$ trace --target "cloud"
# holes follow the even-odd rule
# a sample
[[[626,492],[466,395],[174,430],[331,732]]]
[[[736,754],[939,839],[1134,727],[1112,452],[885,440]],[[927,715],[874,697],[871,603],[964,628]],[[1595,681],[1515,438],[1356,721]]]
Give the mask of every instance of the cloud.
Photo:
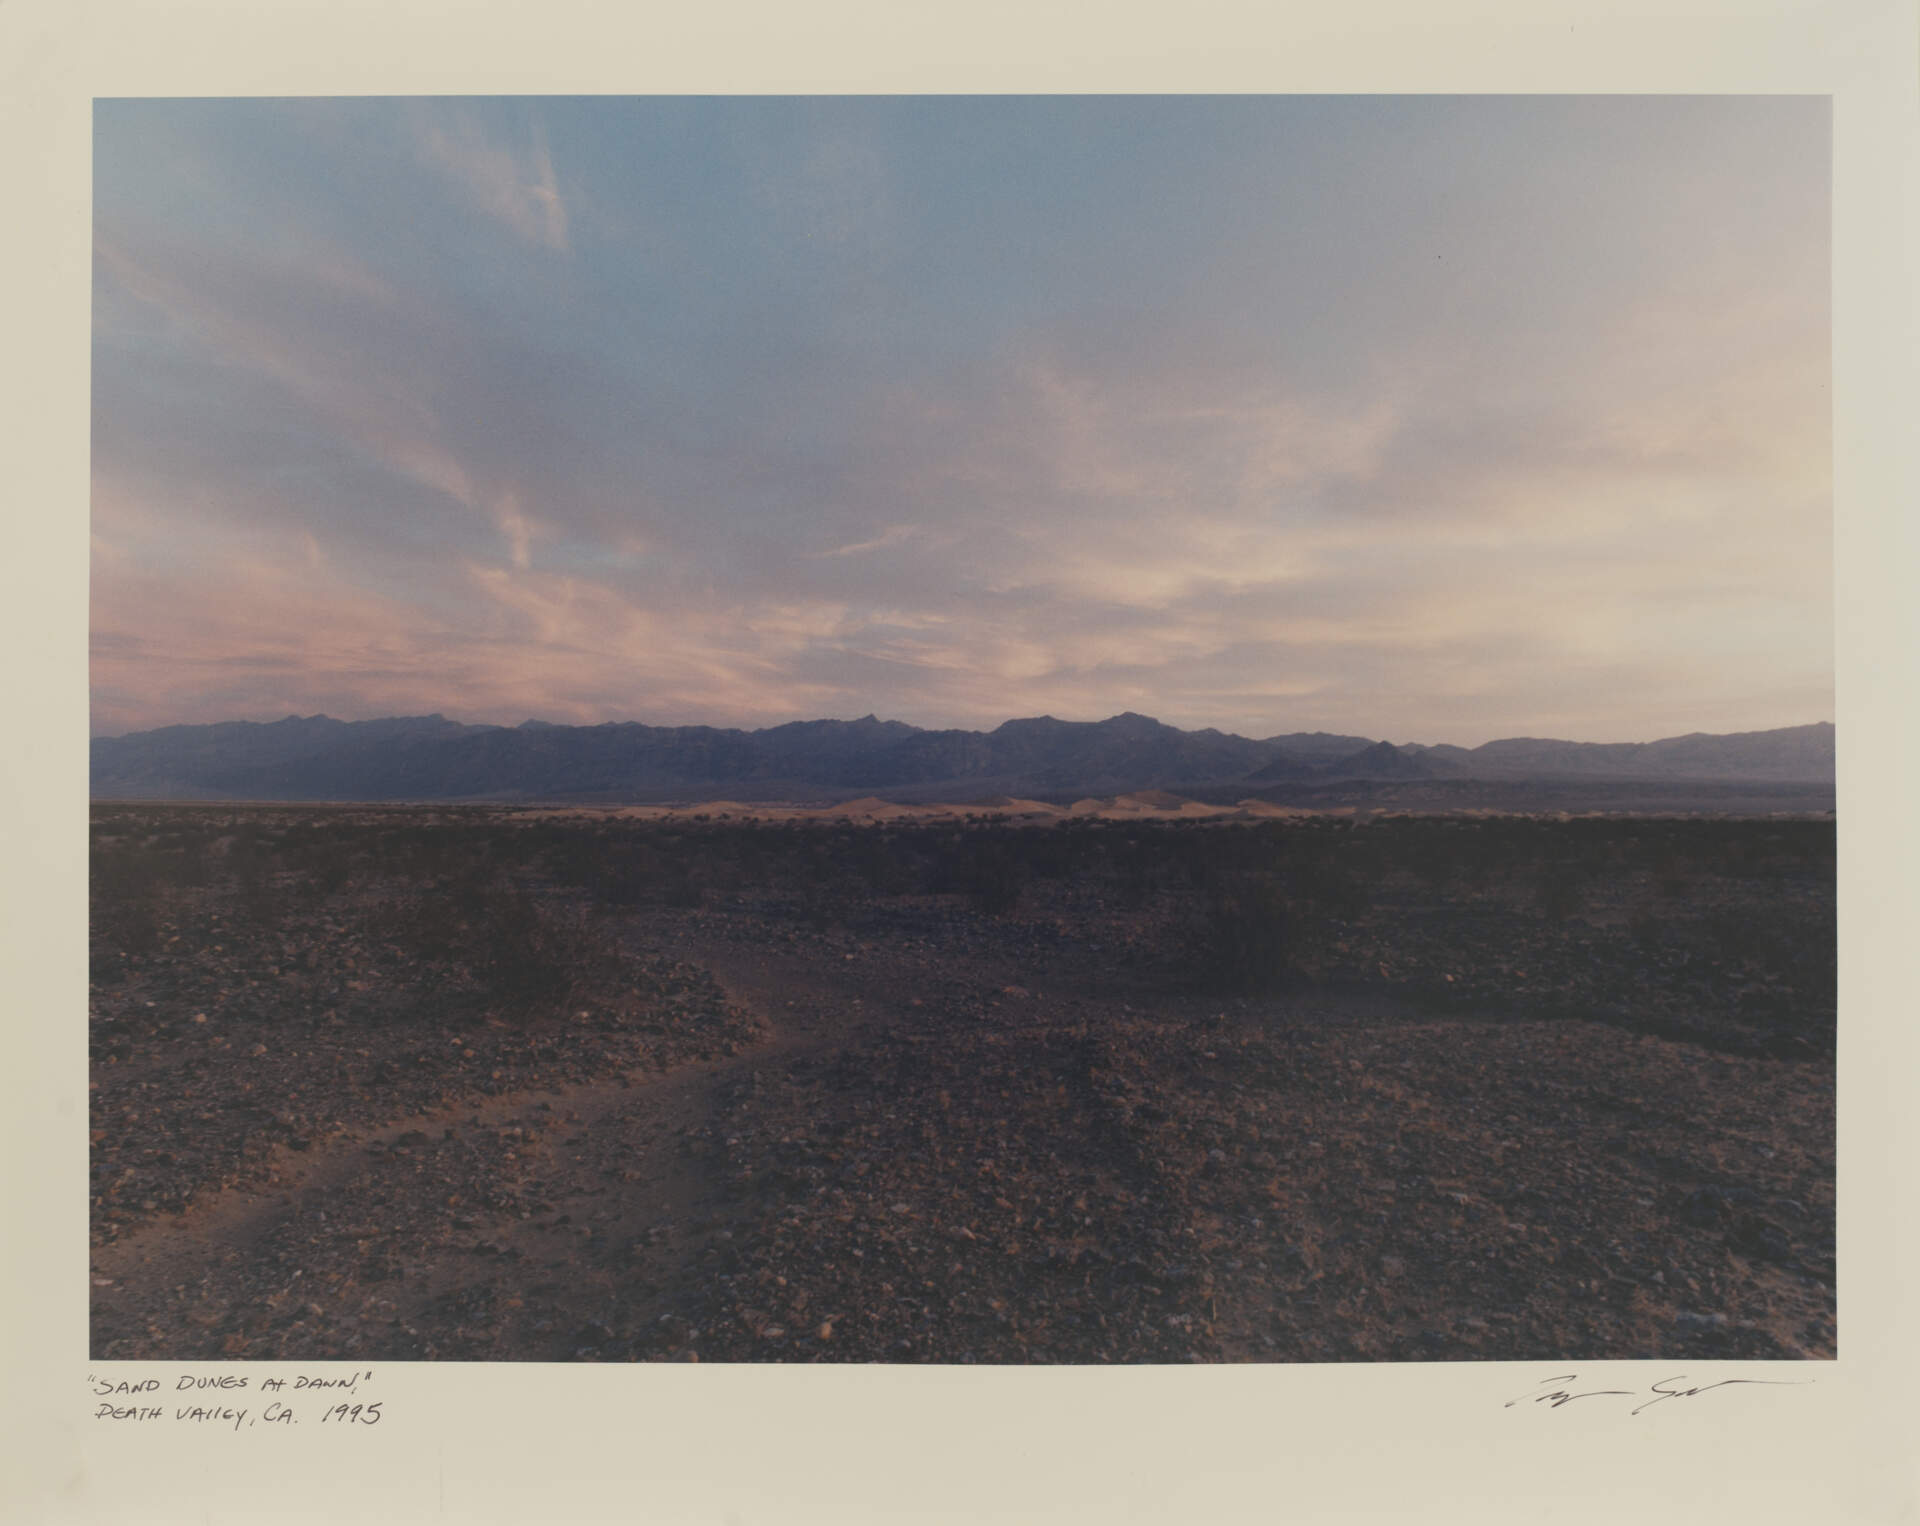
[[[520,346],[478,327],[460,325],[427,298],[391,286],[346,256],[314,248],[269,254],[195,249],[146,230],[126,231],[104,223],[96,231],[96,258],[106,281],[164,315],[181,338],[165,363],[139,348],[125,359],[108,348],[97,393],[110,401],[96,430],[95,477],[126,468],[152,486],[157,478],[192,484],[205,509],[249,469],[256,475],[237,512],[258,517],[261,501],[292,501],[286,493],[261,494],[259,476],[274,477],[300,459],[333,507],[344,508],[354,497],[342,451],[493,526],[516,566],[529,566],[536,542],[557,528],[544,496],[572,486],[551,464],[568,450],[572,431],[557,421],[573,400],[569,387],[590,395],[601,382],[590,366],[577,367],[555,391]],[[357,493],[377,516],[379,491],[368,486]],[[431,511],[408,504],[406,513],[417,522]],[[326,517],[326,508],[312,503],[298,512]],[[231,406],[210,413],[210,392]],[[182,397],[179,382],[190,375],[196,385]]]
[[[1787,724],[1831,676],[1825,293],[1807,237],[1746,239],[1739,182],[1686,178],[1660,159],[1666,220],[1628,226],[1639,181],[1623,172],[1593,189],[1609,222],[1530,159],[1529,200],[1453,193],[1486,166],[1423,149],[1436,185],[1294,175],[1265,211],[1259,165],[1220,227],[1154,190],[1151,166],[1074,164],[1025,177],[1050,143],[1006,139],[1007,163],[941,191],[900,143],[859,127],[855,105],[766,107],[794,140],[707,133],[708,113],[595,137],[583,104],[548,112],[596,218],[577,243],[538,120],[511,135],[494,108],[421,103],[378,196],[347,174],[302,191],[314,215],[283,227],[217,174],[198,192],[224,220],[105,205],[98,222],[94,536],[101,717],[151,724],[223,703],[259,712],[428,708],[471,717],[741,723],[878,709],[926,724],[992,724],[1014,713],[1100,716],[1125,708],[1258,733],[1317,726],[1469,742],[1501,729],[1642,733],[1637,716],[1751,712],[1738,724]],[[379,116],[323,144],[330,164],[391,138]],[[606,247],[617,213],[674,235]],[[943,143],[938,165],[971,165],[964,142]]]
[[[809,554],[816,557],[841,557],[858,555],[901,543],[919,533],[919,527],[911,525],[890,525],[876,535],[856,542]]]
[[[418,151],[422,161],[447,177],[481,213],[495,219],[532,244],[563,253],[569,248],[568,207],[561,193],[545,136],[537,120],[532,123],[526,145],[510,147],[491,138],[476,115],[469,111],[436,111],[418,115]]]

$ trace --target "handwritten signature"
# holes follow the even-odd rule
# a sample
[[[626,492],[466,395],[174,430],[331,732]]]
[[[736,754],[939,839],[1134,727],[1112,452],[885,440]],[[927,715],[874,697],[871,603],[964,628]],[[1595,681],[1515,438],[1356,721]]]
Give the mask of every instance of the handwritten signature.
[[[1689,1387],[1681,1385],[1687,1381],[1685,1374],[1659,1380],[1644,1389],[1594,1389],[1576,1392],[1567,1386],[1576,1382],[1577,1374],[1564,1374],[1544,1379],[1528,1392],[1507,1402],[1503,1407],[1510,1408],[1523,1404],[1544,1404],[1556,1409],[1579,1399],[1607,1396],[1639,1398],[1647,1394],[1653,1395],[1632,1408],[1630,1414],[1637,1415],[1668,1400],[1690,1398],[1727,1386],[1801,1386],[1815,1380],[1726,1379]]]

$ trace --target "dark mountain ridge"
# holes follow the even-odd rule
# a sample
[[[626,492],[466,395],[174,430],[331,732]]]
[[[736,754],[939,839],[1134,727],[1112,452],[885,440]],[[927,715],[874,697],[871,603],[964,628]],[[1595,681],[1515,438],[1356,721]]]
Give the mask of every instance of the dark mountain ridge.
[[[1130,712],[1098,722],[1063,721],[1048,716],[1010,720],[989,732],[926,729],[874,718],[793,722],[755,731],[700,726],[656,727],[639,723],[468,725],[437,715],[345,722],[321,716],[163,728],[92,740],[90,786],[94,798],[285,800],[645,800],[731,797],[762,800],[895,792],[914,798],[974,799],[985,794],[1097,795],[1147,789],[1212,789],[1347,781],[1578,780],[1803,784],[1832,787],[1835,731],[1831,723],[1727,735],[1692,734],[1641,744],[1598,744],[1515,737],[1466,750],[1306,732],[1254,740],[1210,729],[1188,732]]]

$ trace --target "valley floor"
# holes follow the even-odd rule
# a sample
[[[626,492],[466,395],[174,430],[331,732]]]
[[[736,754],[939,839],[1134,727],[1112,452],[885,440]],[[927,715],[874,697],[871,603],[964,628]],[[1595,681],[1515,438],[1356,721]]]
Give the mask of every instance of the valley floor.
[[[975,1363],[1826,1357],[1835,1355],[1833,1063],[1817,1041],[1758,1042],[1746,1020],[1641,1020],[1684,1005],[1583,988],[1606,974],[1569,925],[1514,922],[1477,948],[1379,900],[1329,944],[1330,971],[1259,994],[1195,990],[1149,915],[1087,914],[1075,881],[1036,883],[992,915],[955,896],[894,892],[853,913],[804,915],[747,891],[677,905],[595,906],[601,984],[534,1020],[512,1021],[499,1001],[454,1001],[441,966],[402,959],[322,897],[262,920],[214,888],[169,890],[155,948],[121,960],[96,952],[92,1344],[96,1358],[823,1361]]]

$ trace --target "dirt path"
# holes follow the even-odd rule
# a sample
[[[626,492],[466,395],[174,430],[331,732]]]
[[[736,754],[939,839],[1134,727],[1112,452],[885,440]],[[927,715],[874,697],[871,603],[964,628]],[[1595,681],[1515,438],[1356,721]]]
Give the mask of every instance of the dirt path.
[[[726,1058],[463,1102],[275,1158],[268,1185],[218,1194],[95,1250],[93,1352],[96,1359],[595,1360],[1114,1361],[1508,1359],[1570,1351],[1820,1356],[1832,1352],[1830,1077],[1813,1064],[1730,1057],[1597,1023],[1438,1014],[1382,995],[1346,992],[1225,1005],[1102,982],[1086,965],[923,938],[873,944],[837,934],[801,938],[695,915],[646,923],[647,948],[711,973],[730,1003],[763,1019],[762,1040]]]
[[[338,1345],[344,1354],[426,1327],[460,1314],[458,1349],[433,1354],[501,1359],[565,1360],[667,1315],[671,1292],[726,1255],[733,1232],[712,1125],[720,1099],[795,1058],[853,1044],[878,1014],[871,999],[851,999],[825,990],[809,960],[679,945],[671,950],[712,970],[730,1001],[764,1018],[767,1038],[735,1056],[561,1089],[538,1088],[447,1105],[301,1153],[278,1148],[262,1186],[229,1189],[93,1250],[94,1354],[133,1357],[162,1342],[170,1354],[270,1356],[280,1349]]]

